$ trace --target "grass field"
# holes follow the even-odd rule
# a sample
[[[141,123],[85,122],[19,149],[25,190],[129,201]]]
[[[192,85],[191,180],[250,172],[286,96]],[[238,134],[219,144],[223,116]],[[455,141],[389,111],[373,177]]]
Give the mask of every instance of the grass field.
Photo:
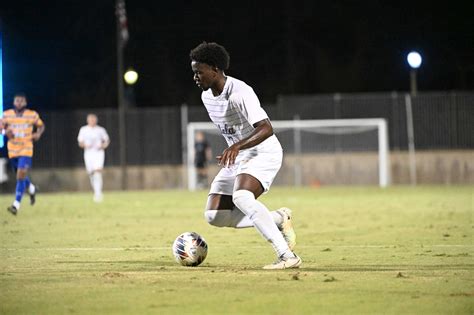
[[[2,195],[0,217],[0,314],[334,314],[474,314],[473,187],[396,187],[387,189],[367,188],[274,189],[261,199],[272,209],[285,205],[293,209],[298,241],[296,251],[305,262],[299,270],[265,271],[260,267],[275,260],[271,248],[254,229],[237,230],[209,227],[202,217],[207,192],[164,191],[148,192],[109,192],[103,204],[93,204],[90,193],[42,194],[33,208],[25,204],[16,218],[5,211],[13,195]],[[171,254],[171,244],[179,233],[193,230],[203,235],[209,244],[209,254],[204,263],[196,268],[179,267]]]

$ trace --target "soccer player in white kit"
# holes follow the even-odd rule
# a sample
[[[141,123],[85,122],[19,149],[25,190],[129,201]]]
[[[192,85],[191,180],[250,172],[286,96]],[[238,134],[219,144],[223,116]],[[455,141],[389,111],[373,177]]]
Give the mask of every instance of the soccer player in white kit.
[[[86,169],[89,175],[90,180],[94,193],[94,202],[101,202],[103,199],[102,189],[103,185],[102,172],[104,166],[105,150],[110,143],[110,140],[106,130],[102,127],[98,125],[98,117],[94,114],[89,114],[87,117],[87,125],[81,127],[77,138],[79,146],[84,150],[84,160]]]
[[[222,168],[212,182],[205,212],[205,217],[209,224],[219,227],[229,227],[238,228],[255,227],[262,236],[272,244],[278,258],[274,263],[263,267],[265,269],[275,269],[298,268],[303,261],[292,250],[296,243],[296,237],[291,221],[291,209],[285,208],[270,212],[257,198],[262,194],[268,191],[281,166],[282,160],[282,147],[274,134],[269,118],[261,106],[258,98],[252,88],[242,81],[227,75],[223,72],[228,69],[230,57],[225,48],[218,44],[204,42],[190,51],[191,65],[195,82],[203,91],[201,97],[212,121],[218,128],[229,145],[217,159]]]

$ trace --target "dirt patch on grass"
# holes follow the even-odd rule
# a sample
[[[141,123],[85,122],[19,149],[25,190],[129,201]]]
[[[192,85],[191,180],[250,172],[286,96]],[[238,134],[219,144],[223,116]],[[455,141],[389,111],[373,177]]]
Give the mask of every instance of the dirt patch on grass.
[[[102,277],[107,278],[122,278],[127,277],[126,275],[118,272],[109,272],[102,274]]]

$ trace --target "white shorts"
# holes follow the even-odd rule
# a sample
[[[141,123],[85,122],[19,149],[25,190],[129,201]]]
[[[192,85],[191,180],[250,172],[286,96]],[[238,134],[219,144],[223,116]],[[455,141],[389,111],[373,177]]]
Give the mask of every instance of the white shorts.
[[[237,157],[235,164],[228,168],[223,167],[216,176],[212,182],[209,194],[213,194],[232,195],[234,191],[234,185],[237,175],[242,174],[248,174],[256,178],[261,184],[264,189],[264,193],[268,192],[269,189],[281,166],[282,162],[283,154],[281,150],[271,153],[265,152],[261,152],[257,154],[250,152]]]
[[[84,154],[84,160],[86,169],[89,174],[95,172],[93,171],[102,170],[104,166],[105,153],[104,150],[99,150],[97,151],[85,151]]]

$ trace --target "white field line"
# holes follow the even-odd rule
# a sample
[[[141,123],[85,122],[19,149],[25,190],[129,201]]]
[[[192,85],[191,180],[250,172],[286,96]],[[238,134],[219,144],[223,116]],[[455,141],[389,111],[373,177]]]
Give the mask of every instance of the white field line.
[[[172,246],[168,246],[164,247],[49,247],[27,248],[22,248],[0,247],[0,251],[145,251],[166,250],[170,250]],[[308,249],[315,248],[313,249],[328,248],[415,248],[428,248],[432,247],[449,248],[474,248],[474,245],[450,244],[418,245],[411,245],[407,246],[403,245],[331,245],[299,245],[298,248]],[[244,249],[249,248],[265,248],[268,246],[231,246],[234,248]],[[228,248],[228,245],[214,245],[213,248]]]

